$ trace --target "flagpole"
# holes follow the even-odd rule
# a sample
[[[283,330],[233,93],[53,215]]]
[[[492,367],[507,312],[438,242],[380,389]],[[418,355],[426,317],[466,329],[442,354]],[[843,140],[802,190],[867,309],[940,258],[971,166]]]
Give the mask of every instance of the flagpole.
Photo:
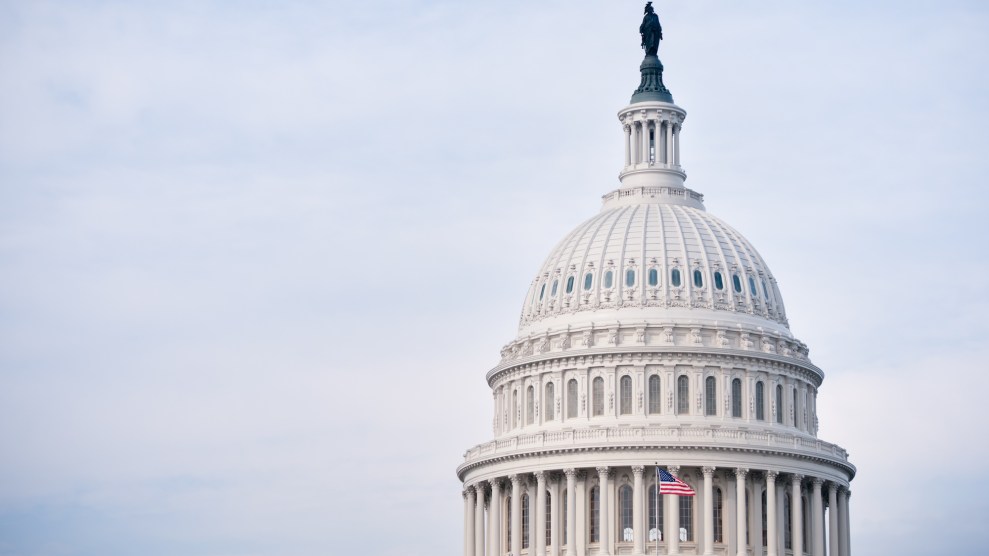
[[[658,462],[656,462],[656,474],[655,489],[656,493],[655,500],[656,505],[655,512],[656,545],[656,556],[659,556],[660,551],[660,547],[659,545],[661,536],[659,526],[659,510],[660,506],[659,481],[659,469]]]

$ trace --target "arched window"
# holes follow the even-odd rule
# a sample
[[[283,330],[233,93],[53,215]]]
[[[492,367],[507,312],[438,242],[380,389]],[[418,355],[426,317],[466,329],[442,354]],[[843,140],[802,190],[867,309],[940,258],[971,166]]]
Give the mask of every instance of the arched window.
[[[513,389],[512,394],[512,415],[511,420],[512,428],[518,427],[517,418],[519,408],[518,403],[518,391]]]
[[[758,294],[756,287],[756,285],[754,280],[751,276],[747,278],[749,283],[750,288],[750,292],[753,297],[756,297]]]
[[[737,274],[733,274],[732,277],[733,287],[736,293],[742,293],[742,286],[740,278]]]
[[[792,549],[792,534],[791,525],[792,521],[791,514],[792,512],[790,495],[787,491],[784,495],[784,549]]]
[[[592,285],[593,279],[593,274],[589,272],[585,274],[583,288],[585,291],[590,290]]]
[[[609,269],[604,276],[604,288],[611,288],[613,285],[613,272]]]
[[[618,491],[619,523],[618,542],[629,542],[633,525],[633,515],[632,500],[633,494],[631,486],[625,484],[620,487]],[[627,532],[629,538],[625,537]]]
[[[554,280],[551,287],[551,296],[556,296],[558,289],[558,284],[559,280],[555,279]]]
[[[703,286],[703,273],[698,269],[693,270],[693,282],[695,287],[699,288]]]
[[[716,378],[712,376],[710,376],[705,379],[705,414],[709,416],[713,416],[717,414],[717,407]]]
[[[756,398],[755,402],[756,412],[756,419],[760,421],[765,420],[764,409],[764,386],[763,382],[759,381],[756,384]]]
[[[502,505],[505,509],[506,513],[505,529],[506,535],[506,546],[511,546],[512,538],[512,520],[511,501],[511,497],[506,497]]]
[[[534,424],[534,389],[531,385],[527,388],[526,401],[526,424]]]
[[[604,399],[604,380],[600,377],[595,377],[592,383],[592,416],[598,416],[603,415]]]
[[[782,424],[783,422],[783,389],[782,385],[777,385],[776,390],[776,422]]]
[[[571,276],[567,278],[566,289],[566,293],[569,294],[573,292],[574,282],[574,278],[575,277]]]
[[[714,490],[714,503],[713,526],[714,542],[723,543],[723,531],[724,501],[722,491],[721,489],[716,487]]]
[[[625,281],[627,287],[633,287],[635,284],[635,269],[628,269],[626,272],[626,277]]]
[[[554,383],[550,382],[545,385],[545,398],[543,404],[543,410],[546,421],[551,421],[555,419],[555,388]]]
[[[561,496],[561,512],[562,522],[561,524],[562,536],[559,543],[563,546],[567,546],[568,499],[568,490],[563,488]],[[548,511],[546,515],[551,515]]]
[[[547,491],[545,495],[545,522],[544,526],[545,544],[548,548],[551,544],[552,519],[551,521],[552,512],[551,493]]]
[[[655,267],[648,270],[648,280],[649,286],[654,287],[658,285],[658,271]]]
[[[681,275],[679,269],[675,268],[671,270],[671,285],[674,287],[679,287],[681,284]]]
[[[769,300],[769,298],[770,298],[765,280],[761,280],[762,289],[764,296],[765,299]]]
[[[742,417],[742,391],[740,379],[737,378],[732,380],[731,386],[732,392],[732,398],[731,402],[732,412],[732,417],[738,418]]]
[[[567,384],[567,418],[576,418],[578,413],[578,385],[576,379],[570,379]]]
[[[648,540],[655,541],[657,537],[662,537],[661,533],[664,529],[664,520],[662,496],[657,494],[656,482],[653,482],[648,489],[648,519],[647,530],[649,530]]]
[[[599,517],[600,513],[600,503],[599,494],[600,490],[598,486],[594,486],[590,492],[589,499],[590,513],[589,511],[590,527],[590,542],[600,542],[600,521]]]
[[[717,290],[724,290],[724,283],[723,276],[719,270],[714,273],[714,280],[715,286]]]
[[[648,408],[649,414],[659,414],[661,406],[660,385],[660,377],[657,375],[653,375],[649,377],[648,386],[649,391]]]
[[[523,493],[521,497],[522,547],[527,549],[529,546],[529,497],[527,493]]]
[[[685,375],[678,376],[677,385],[677,414],[689,414],[689,378]]]
[[[792,410],[793,408],[793,426],[796,427],[798,426],[799,418],[800,412],[799,414],[798,399],[797,390],[795,387],[793,390]]]
[[[679,502],[681,536],[682,537],[683,530],[686,530],[686,535],[685,542],[691,542],[694,540],[693,529],[693,496],[678,496]]]
[[[761,515],[762,531],[761,535],[762,541],[762,546],[767,546],[767,540],[768,536],[767,525],[768,524],[767,517],[767,494],[764,489],[761,494]]]
[[[620,378],[620,411],[622,415],[632,414],[632,380],[630,376],[625,375]]]
[[[543,283],[540,289],[539,298],[539,299],[541,302],[543,298],[545,293],[546,285],[547,284]]]

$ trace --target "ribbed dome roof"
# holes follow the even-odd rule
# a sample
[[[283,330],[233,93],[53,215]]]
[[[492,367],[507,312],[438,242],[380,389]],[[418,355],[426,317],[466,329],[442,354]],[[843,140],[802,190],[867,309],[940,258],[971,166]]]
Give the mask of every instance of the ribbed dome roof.
[[[714,322],[764,328],[789,335],[785,311],[777,283],[762,257],[740,233],[704,210],[700,195],[683,188],[619,190],[606,196],[602,212],[578,226],[555,247],[533,281],[521,314],[520,335],[589,324],[604,325],[617,321],[624,323]]]

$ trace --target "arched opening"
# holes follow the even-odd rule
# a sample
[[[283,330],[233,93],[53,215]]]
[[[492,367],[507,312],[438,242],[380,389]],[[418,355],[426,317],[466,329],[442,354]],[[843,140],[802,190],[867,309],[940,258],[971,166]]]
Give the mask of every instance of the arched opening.
[[[632,380],[630,376],[625,375],[620,378],[620,413],[623,415],[627,415],[632,413]]]

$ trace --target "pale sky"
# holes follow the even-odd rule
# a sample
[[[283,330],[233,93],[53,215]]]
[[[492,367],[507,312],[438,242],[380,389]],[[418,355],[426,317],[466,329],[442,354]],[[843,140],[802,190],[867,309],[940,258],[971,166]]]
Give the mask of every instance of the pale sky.
[[[600,195],[615,188],[624,153],[617,114],[638,84],[640,1],[285,1],[0,1],[0,556],[174,556],[447,555],[462,551],[462,500],[455,470],[467,448],[491,439],[490,392],[483,378],[514,333],[528,284],[557,241],[600,208]],[[681,141],[688,186],[705,194],[707,209],[743,233],[758,248],[780,283],[793,333],[811,347],[811,359],[827,373],[819,396],[820,437],[844,446],[860,471],[851,488],[852,543],[857,556],[984,553],[989,519],[989,417],[981,406],[989,392],[989,193],[989,4],[977,1],[906,1],[658,0],[666,84],[688,114]]]

